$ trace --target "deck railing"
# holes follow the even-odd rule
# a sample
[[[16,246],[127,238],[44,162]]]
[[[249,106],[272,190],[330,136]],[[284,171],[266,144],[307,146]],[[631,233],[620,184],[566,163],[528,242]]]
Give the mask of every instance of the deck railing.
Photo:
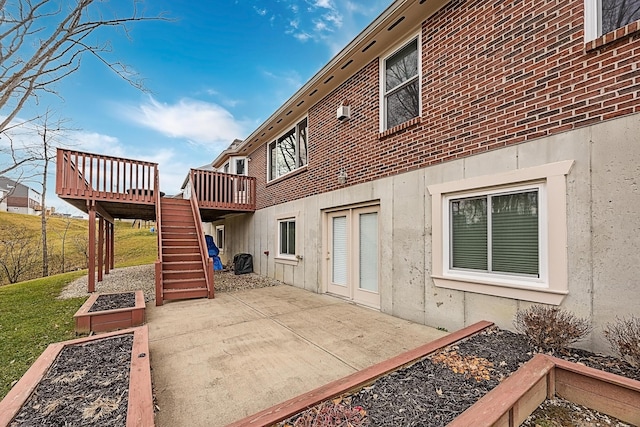
[[[253,177],[249,177],[241,175],[235,175],[211,171],[191,169],[190,176],[193,187],[192,188],[195,194],[200,208],[218,209],[244,211],[255,211],[256,203],[256,179]]]
[[[101,201],[115,201],[146,204],[154,204],[157,200],[156,190],[158,186],[158,165],[154,163],[75,151],[64,149],[57,149],[56,192],[61,198],[81,199]]]
[[[200,252],[203,264],[208,293],[208,298],[214,298],[214,279],[213,262],[208,254],[208,250],[202,225],[202,221],[197,200],[195,193],[192,192],[189,199],[194,217],[194,221],[196,228],[196,233],[198,237]],[[191,186],[192,182],[190,182]]]

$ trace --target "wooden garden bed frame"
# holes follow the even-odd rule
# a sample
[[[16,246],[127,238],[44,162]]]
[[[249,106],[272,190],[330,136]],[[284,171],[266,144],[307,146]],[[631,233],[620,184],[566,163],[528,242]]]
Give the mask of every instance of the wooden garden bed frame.
[[[0,403],[0,426],[4,427],[9,425],[45,375],[64,347],[87,343],[119,335],[134,334],[130,368],[127,417],[126,427],[142,426],[149,427],[154,427],[154,414],[149,355],[148,334],[148,326],[144,326],[51,344],[35,362],[10,391]]]
[[[617,418],[635,425],[640,425],[640,382],[613,374],[542,354],[537,354],[517,371],[450,423],[448,427],[504,427],[517,426],[527,417],[548,397],[558,396]],[[228,425],[227,427],[264,427],[273,425],[322,402],[357,390],[372,383],[377,379],[391,372],[414,363],[426,356],[493,325],[490,321],[481,321],[444,337],[301,395]]]
[[[120,329],[129,328],[143,325],[145,321],[145,304],[144,295],[142,290],[135,290],[135,307],[89,312],[90,309],[99,296],[126,293],[132,292],[108,293],[93,293],[74,315],[75,329],[75,333],[103,332],[114,331]]]

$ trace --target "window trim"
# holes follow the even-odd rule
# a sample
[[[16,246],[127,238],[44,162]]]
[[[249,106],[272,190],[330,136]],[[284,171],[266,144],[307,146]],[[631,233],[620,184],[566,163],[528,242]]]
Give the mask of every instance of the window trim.
[[[547,211],[546,182],[538,181],[512,186],[504,186],[468,192],[456,193],[451,193],[441,196],[445,198],[442,204],[443,234],[446,229],[449,235],[443,239],[443,276],[465,280],[476,280],[480,281],[489,280],[498,284],[518,286],[523,285],[544,288],[548,280],[548,248],[547,217],[541,214]],[[455,269],[451,267],[451,230],[450,201],[468,197],[491,196],[513,193],[525,192],[534,189],[538,191],[538,246],[539,268],[538,277],[506,273],[484,272],[471,270]],[[487,210],[492,209],[488,203]],[[488,234],[492,229],[488,228]]]
[[[431,276],[436,287],[465,291],[489,295],[549,304],[559,305],[568,293],[567,220],[567,210],[566,177],[572,168],[574,161],[569,160],[493,175],[488,175],[428,186],[428,190],[432,197],[432,257]],[[451,274],[445,264],[448,260],[444,253],[448,224],[445,220],[448,210],[447,197],[497,190],[531,186],[544,183],[546,200],[544,210],[540,206],[540,217],[545,216],[546,247],[541,248],[541,255],[546,257],[545,279],[539,283],[528,283],[524,281],[496,280],[494,276],[477,273],[473,275]],[[544,275],[541,269],[540,276]]]
[[[267,166],[266,171],[267,183],[270,183],[284,177],[295,173],[301,169],[307,167],[309,159],[309,123],[308,116],[304,116],[294,121],[293,125],[288,127],[273,139],[266,143],[266,152]],[[279,176],[276,164],[276,177],[271,176],[272,161],[271,156],[271,146],[277,147],[279,139],[291,131],[294,131],[296,143],[295,158],[295,168]],[[306,133],[305,135],[307,148],[306,149],[306,163],[298,166],[300,153],[299,144],[299,128],[301,123],[305,121],[306,119]]]
[[[379,77],[379,132],[382,133],[402,126],[407,122],[421,117],[423,108],[422,101],[422,53],[421,32],[417,32],[412,34],[401,42],[397,44],[380,56]],[[386,61],[391,57],[402,50],[415,40],[417,41],[417,64],[418,72],[417,76],[418,88],[418,115],[393,127],[387,127],[387,106],[386,81],[385,79]],[[401,86],[406,86],[408,82],[404,82]],[[398,86],[393,91],[397,90]]]
[[[276,246],[275,255],[276,253],[275,262],[292,265],[297,265],[299,259],[299,245],[300,241],[299,234],[299,228],[298,212],[294,212],[292,213],[284,213],[276,216],[276,226],[275,230],[276,236],[275,240]],[[284,222],[291,222],[292,220],[295,224],[295,242],[296,254],[284,254],[280,252],[281,245],[280,234],[280,224]]]
[[[601,0],[584,0],[584,43],[590,43],[608,34],[617,34],[618,30],[640,20],[633,21],[626,24],[607,33],[604,33],[602,29],[602,21]],[[617,39],[617,36],[612,38],[607,37],[607,42]]]
[[[223,225],[216,225],[215,228],[215,238],[218,249],[220,254],[224,253],[225,237],[225,226]],[[219,229],[222,233],[222,242],[221,244],[219,240],[218,242],[218,233]]]

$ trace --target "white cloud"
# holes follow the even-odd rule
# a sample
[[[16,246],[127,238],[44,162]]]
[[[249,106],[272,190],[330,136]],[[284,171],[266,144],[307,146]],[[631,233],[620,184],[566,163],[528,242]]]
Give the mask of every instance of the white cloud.
[[[309,42],[323,43],[329,47],[331,54],[335,54],[341,49],[388,5],[388,0],[350,0],[337,2],[333,0],[281,0],[266,7],[254,0],[260,6],[253,6],[259,15],[267,17],[274,28],[282,28],[285,33],[304,43]]]
[[[150,97],[149,100],[135,107],[124,108],[127,118],[143,126],[154,130],[172,138],[181,138],[199,144],[213,144],[221,147],[225,147],[236,138],[243,138],[247,132],[248,123],[238,120],[227,110],[218,104],[185,98],[174,104],[162,103]]]

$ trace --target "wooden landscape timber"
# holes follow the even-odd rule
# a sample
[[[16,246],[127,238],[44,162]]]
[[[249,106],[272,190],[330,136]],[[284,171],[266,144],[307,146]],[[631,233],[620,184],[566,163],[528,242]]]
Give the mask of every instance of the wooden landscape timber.
[[[144,325],[145,319],[145,302],[142,289],[135,292],[135,306],[133,307],[90,312],[89,311],[99,297],[106,295],[115,295],[119,293],[93,293],[74,315],[75,331],[78,334],[93,332],[107,332]]]
[[[51,344],[9,392],[0,403],[0,427],[5,427],[9,425],[49,370],[62,350],[68,346],[81,345],[121,335],[133,334],[133,343],[129,373],[128,401],[126,427],[132,427],[137,426],[152,427],[154,423],[154,414],[149,355],[148,332],[148,326],[139,327]]]

